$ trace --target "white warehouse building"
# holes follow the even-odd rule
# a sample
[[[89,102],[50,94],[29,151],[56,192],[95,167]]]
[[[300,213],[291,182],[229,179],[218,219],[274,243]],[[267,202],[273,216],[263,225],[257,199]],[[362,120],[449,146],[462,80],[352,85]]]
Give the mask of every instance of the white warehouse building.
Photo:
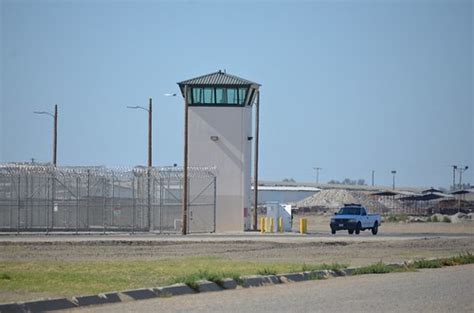
[[[285,204],[295,203],[311,196],[320,191],[320,189],[315,187],[307,186],[300,186],[296,185],[294,186],[272,185],[258,185],[258,204],[264,204],[270,202],[276,202],[280,203]],[[253,191],[253,185],[252,188]]]

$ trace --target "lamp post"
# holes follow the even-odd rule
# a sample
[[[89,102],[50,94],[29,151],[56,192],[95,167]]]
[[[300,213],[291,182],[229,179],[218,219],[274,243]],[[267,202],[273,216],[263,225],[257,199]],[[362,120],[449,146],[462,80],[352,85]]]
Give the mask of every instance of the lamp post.
[[[141,109],[147,112],[148,112],[148,167],[152,167],[152,98],[149,99],[149,104],[148,109],[144,107],[140,106],[127,106],[127,108],[132,109]]]
[[[392,189],[395,190],[395,176],[397,172],[396,170],[392,170],[391,173],[393,176],[393,182]]]
[[[313,167],[314,170],[316,170],[316,184],[319,184],[319,173],[321,169],[322,171],[322,168],[318,167]]]
[[[127,108],[132,109],[141,109],[148,112],[148,153],[147,184],[147,191],[148,216],[147,227],[150,232],[152,230],[151,215],[152,210],[151,209],[151,182],[150,175],[151,177],[152,159],[152,98],[149,98],[149,104],[148,109],[144,107],[140,106],[127,106]]]
[[[57,132],[58,112],[58,106],[59,105],[55,104],[54,114],[46,111],[34,111],[35,115],[36,114],[48,115],[52,117],[54,122],[53,127],[53,166],[56,167],[57,163]]]
[[[55,169],[57,165],[57,135],[58,113],[58,106],[56,103],[54,109],[54,114],[46,111],[34,111],[35,114],[46,115],[50,115],[53,119],[53,165]],[[56,183],[55,177],[55,173],[53,170],[52,175],[52,186],[51,195],[52,193],[51,202],[51,212],[47,211],[47,221],[46,230],[49,234],[49,223],[51,220],[51,229],[55,228],[54,227],[54,215],[55,199]]]
[[[467,166],[463,167],[458,167],[459,175],[459,188],[462,189],[463,189],[462,182],[462,176],[463,172],[467,171],[470,168]]]
[[[453,171],[453,180],[452,191],[454,192],[456,190],[455,175],[456,171],[458,167],[456,165],[452,165]]]

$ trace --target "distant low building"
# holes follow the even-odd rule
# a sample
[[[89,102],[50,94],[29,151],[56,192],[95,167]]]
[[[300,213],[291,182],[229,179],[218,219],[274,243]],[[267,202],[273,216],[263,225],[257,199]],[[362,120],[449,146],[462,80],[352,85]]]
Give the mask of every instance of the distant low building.
[[[261,204],[268,202],[291,203],[295,203],[304,199],[311,196],[320,191],[320,189],[315,187],[301,186],[264,186],[258,186],[258,203]],[[253,185],[252,188],[253,191]]]

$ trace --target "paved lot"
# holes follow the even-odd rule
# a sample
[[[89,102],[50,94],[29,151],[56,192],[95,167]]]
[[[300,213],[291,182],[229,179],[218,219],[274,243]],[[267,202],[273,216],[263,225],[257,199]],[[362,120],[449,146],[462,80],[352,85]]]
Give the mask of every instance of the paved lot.
[[[73,309],[69,313],[104,312],[222,312],[230,313],[237,312],[306,312],[395,312],[456,312],[474,312],[474,299],[472,295],[472,287],[474,283],[474,265],[467,265],[437,269],[424,270],[417,272],[398,273],[379,275],[367,275],[351,277],[345,277],[320,281],[313,281],[247,289],[243,289],[169,298],[148,300],[101,306],[85,309]]]

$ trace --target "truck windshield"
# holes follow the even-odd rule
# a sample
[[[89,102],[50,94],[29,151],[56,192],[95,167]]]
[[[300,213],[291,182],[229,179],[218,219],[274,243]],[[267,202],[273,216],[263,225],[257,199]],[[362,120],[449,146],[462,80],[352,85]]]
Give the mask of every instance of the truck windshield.
[[[361,208],[359,207],[344,207],[339,210],[338,215],[360,215],[361,211]]]

